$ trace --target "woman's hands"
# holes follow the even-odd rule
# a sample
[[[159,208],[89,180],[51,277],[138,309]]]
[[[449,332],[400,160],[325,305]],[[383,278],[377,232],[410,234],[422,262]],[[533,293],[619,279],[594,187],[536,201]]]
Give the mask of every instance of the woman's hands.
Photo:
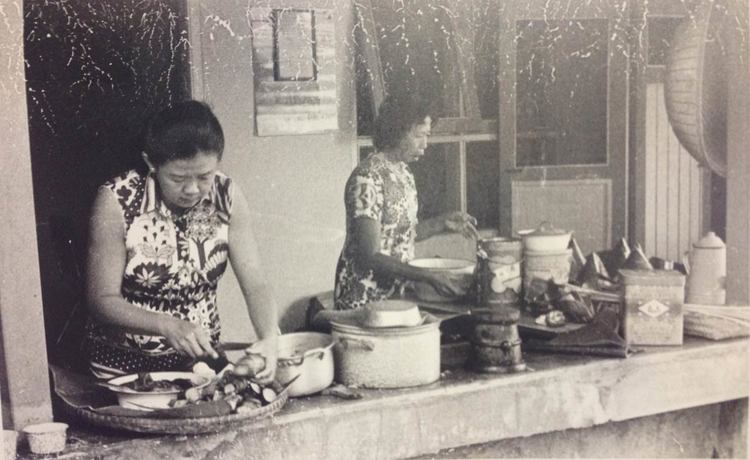
[[[245,349],[245,353],[250,353],[262,355],[265,360],[265,368],[255,375],[255,379],[262,384],[266,384],[270,383],[274,380],[277,366],[278,352],[278,341],[276,336],[272,336],[254,343],[249,347]]]
[[[170,316],[165,316],[160,320],[159,329],[159,333],[166,338],[167,342],[179,353],[189,356],[194,359],[209,356],[214,359],[218,358],[218,354],[211,345],[209,335],[200,326],[178,318]]]
[[[478,239],[477,221],[474,217],[466,213],[459,211],[452,211],[424,220],[420,220],[417,226],[417,241],[424,240],[441,233],[446,232],[460,233],[465,237],[471,239]]]
[[[474,217],[466,213],[459,211],[452,211],[441,216],[445,230],[457,233],[461,233],[465,238],[478,239],[477,221]]]

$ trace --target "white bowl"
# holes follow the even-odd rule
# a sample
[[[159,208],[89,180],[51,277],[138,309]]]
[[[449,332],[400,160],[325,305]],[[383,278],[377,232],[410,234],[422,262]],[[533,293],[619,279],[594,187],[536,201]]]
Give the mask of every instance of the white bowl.
[[[170,402],[177,399],[184,390],[176,389],[156,389],[152,391],[138,391],[123,385],[134,381],[139,378],[139,374],[128,374],[130,375],[120,376],[107,381],[107,387],[117,395],[119,405],[131,409],[142,410],[170,408]],[[186,379],[191,381],[193,387],[201,387],[206,385],[211,381],[207,377],[199,374],[188,372],[150,372],[151,378],[156,381],[161,380],[165,380],[172,381],[178,379]]]
[[[522,236],[523,240],[523,244],[526,251],[537,252],[560,252],[564,251],[568,248],[572,234],[572,232],[564,232],[553,234],[541,234],[536,231],[519,231],[518,234]]]
[[[362,326],[371,328],[386,327],[404,327],[415,326],[421,324],[422,318],[417,304],[408,301],[400,300],[384,300],[367,303],[364,308],[364,313],[361,319]]]
[[[473,276],[475,265],[474,261],[459,259],[441,258],[437,257],[435,258],[422,258],[412,260],[408,263],[412,266],[429,270],[443,272],[454,275],[464,275],[461,278],[461,284],[465,291],[469,290],[473,281]],[[432,302],[449,302],[458,300],[461,296],[445,296],[439,293],[428,282],[413,282],[415,295],[420,300]]]
[[[50,454],[60,452],[65,448],[67,437],[67,431],[68,425],[64,423],[52,422],[44,423],[29,425],[23,428],[24,433],[32,453],[37,454]]]

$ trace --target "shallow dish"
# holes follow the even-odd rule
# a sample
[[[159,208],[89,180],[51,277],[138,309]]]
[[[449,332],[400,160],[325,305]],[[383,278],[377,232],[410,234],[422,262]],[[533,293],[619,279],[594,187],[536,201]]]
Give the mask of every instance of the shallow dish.
[[[130,409],[143,410],[165,408],[170,408],[169,404],[172,400],[176,400],[186,390],[182,389],[155,389],[148,391],[139,391],[124,385],[134,382],[139,378],[139,374],[128,374],[130,375],[121,376],[108,380],[105,386],[117,395],[119,405]],[[150,372],[149,374],[154,381],[174,381],[178,379],[185,379],[190,381],[193,387],[201,387],[207,385],[211,380],[205,376],[189,372]]]
[[[467,293],[472,285],[475,262],[467,260],[434,257],[436,258],[420,258],[409,261],[409,265],[433,271],[442,272],[453,275],[461,275],[461,286]],[[437,292],[429,283],[419,281],[413,283],[415,296],[420,300],[431,302],[447,302],[456,301],[463,296],[445,296]]]

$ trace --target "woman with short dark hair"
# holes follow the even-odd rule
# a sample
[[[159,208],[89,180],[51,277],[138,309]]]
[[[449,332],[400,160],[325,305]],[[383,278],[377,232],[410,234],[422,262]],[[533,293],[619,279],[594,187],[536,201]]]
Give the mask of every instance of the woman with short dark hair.
[[[266,356],[266,369],[258,376],[261,382],[272,381],[276,367],[277,305],[260,267],[257,246],[252,232],[248,204],[239,186],[218,170],[224,147],[224,137],[220,123],[206,104],[196,101],[186,101],[162,110],[149,122],[142,158],[149,172],[129,171],[105,183],[98,191],[91,216],[87,282],[87,301],[91,312],[85,346],[91,371],[100,378],[139,372],[182,370],[194,360],[217,355],[215,347],[219,343],[220,327],[216,298],[218,283],[230,261],[242,289],[250,317],[260,340],[251,350]]]

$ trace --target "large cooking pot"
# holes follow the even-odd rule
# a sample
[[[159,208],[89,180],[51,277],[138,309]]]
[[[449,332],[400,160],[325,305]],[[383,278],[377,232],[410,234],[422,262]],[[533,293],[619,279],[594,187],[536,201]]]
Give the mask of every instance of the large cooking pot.
[[[355,322],[332,321],[332,334],[336,343],[334,347],[335,373],[337,381],[345,385],[372,388],[393,388],[417,386],[434,382],[440,378],[440,342],[439,321],[429,315],[421,326],[409,327],[398,327],[373,329],[360,327]]]
[[[308,395],[319,392],[331,385],[334,375],[334,364],[332,352],[334,341],[332,335],[314,332],[299,332],[297,333],[284,334],[278,337],[278,355],[276,379],[282,384],[286,384],[298,375],[300,376],[288,387],[288,394],[292,397]]]

